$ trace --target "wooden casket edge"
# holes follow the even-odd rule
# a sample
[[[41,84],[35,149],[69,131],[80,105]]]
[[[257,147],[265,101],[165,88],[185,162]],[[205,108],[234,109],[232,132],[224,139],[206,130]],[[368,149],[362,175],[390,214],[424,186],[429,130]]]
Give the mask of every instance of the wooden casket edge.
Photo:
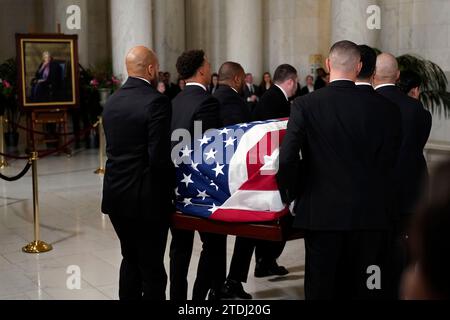
[[[303,231],[292,228],[292,219],[286,218],[284,217],[277,221],[262,223],[236,223],[226,222],[184,215],[178,212],[171,216],[171,226],[176,229],[185,230],[204,232],[236,236],[269,241],[286,241],[300,239],[304,237]]]

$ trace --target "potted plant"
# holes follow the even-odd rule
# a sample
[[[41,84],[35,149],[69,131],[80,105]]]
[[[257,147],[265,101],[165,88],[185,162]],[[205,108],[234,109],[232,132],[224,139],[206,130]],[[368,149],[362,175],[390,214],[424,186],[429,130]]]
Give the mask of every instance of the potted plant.
[[[120,82],[118,78],[113,75],[112,68],[112,64],[108,62],[97,65],[92,71],[93,78],[90,82],[91,89],[98,91],[100,96],[100,103],[103,108],[107,100],[112,93],[119,88]]]
[[[420,98],[423,103],[431,112],[448,117],[450,116],[450,94],[447,90],[448,81],[444,72],[439,66],[431,61],[421,58],[421,57],[409,54],[407,54],[397,57],[397,59],[401,71],[406,71],[404,70],[412,71],[419,75],[422,81],[421,93]]]
[[[442,69],[436,64],[419,56],[411,54],[405,54],[398,57],[397,58],[400,71],[412,71],[420,76],[422,82],[420,98],[425,107],[433,113],[444,115],[447,119],[450,115],[450,94],[447,90],[448,80]],[[379,55],[383,52],[377,48],[373,48]]]
[[[103,107],[110,95],[120,87],[120,81],[112,74],[112,63],[106,62],[90,68],[85,68],[80,65],[80,111],[85,127],[97,121],[103,110]],[[90,136],[86,137],[86,147],[89,148],[92,146],[98,147],[98,132],[95,130]]]
[[[21,114],[17,101],[17,92],[16,88],[17,74],[17,69],[15,59],[9,59],[0,65],[0,115],[4,115],[7,119],[5,135],[5,144],[9,147],[17,147],[19,139],[17,124],[19,123]]]

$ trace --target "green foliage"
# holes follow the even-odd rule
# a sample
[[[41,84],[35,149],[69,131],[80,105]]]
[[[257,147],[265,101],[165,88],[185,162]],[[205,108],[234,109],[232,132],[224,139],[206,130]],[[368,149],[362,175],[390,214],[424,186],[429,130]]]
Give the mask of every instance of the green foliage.
[[[407,70],[412,71],[418,74],[422,80],[421,95],[421,99],[424,104],[430,111],[435,112],[448,118],[450,114],[450,93],[447,91],[448,81],[444,72],[438,65],[430,61],[414,55],[407,54],[398,57],[397,59],[399,64],[400,71],[404,71]]]
[[[7,132],[13,132],[18,131],[14,124],[19,122],[21,113],[17,101],[17,65],[15,59],[11,58],[0,64],[0,79],[4,81],[1,87],[2,89],[0,93],[0,108],[4,109],[4,113],[9,121],[6,127]],[[9,87],[5,87],[4,85],[7,81]]]
[[[450,117],[450,94],[447,90],[448,80],[442,69],[436,64],[419,56],[410,54],[406,54],[397,57],[400,71],[412,71],[419,75],[422,81],[421,94],[420,98],[426,108],[427,108],[432,112],[442,116],[443,114],[446,118]],[[382,51],[376,48],[373,48],[379,56],[382,52]]]
[[[0,79],[2,79],[6,80],[14,87],[16,87],[17,79],[17,67],[15,59],[11,58],[10,58],[0,65]]]

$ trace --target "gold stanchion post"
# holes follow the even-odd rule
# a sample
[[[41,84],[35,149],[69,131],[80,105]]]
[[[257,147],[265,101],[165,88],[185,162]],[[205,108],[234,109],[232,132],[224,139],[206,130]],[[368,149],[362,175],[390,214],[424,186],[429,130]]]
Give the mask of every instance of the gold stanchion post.
[[[5,153],[4,142],[4,117],[2,116],[0,116],[0,153],[4,154]],[[5,157],[2,155],[0,155],[0,169],[4,168],[8,166],[8,164]]]
[[[53,249],[51,245],[44,242],[40,240],[40,229],[39,210],[38,187],[38,179],[37,168],[38,152],[32,152],[30,160],[32,165],[32,173],[33,195],[33,202],[34,224],[34,241],[22,248],[23,252],[30,253],[42,253],[50,251]]]
[[[102,175],[105,173],[105,160],[104,155],[106,146],[104,132],[102,118],[100,115],[98,122],[99,145],[99,168],[93,173],[97,174]]]

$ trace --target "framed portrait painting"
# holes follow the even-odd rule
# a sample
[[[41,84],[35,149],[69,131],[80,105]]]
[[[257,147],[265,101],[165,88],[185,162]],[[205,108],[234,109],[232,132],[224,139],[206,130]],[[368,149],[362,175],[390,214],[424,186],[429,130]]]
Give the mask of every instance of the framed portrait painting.
[[[70,108],[77,107],[79,103],[79,80],[77,35],[49,34],[16,34],[17,55],[18,69],[19,100],[22,107],[28,110],[47,108]]]

